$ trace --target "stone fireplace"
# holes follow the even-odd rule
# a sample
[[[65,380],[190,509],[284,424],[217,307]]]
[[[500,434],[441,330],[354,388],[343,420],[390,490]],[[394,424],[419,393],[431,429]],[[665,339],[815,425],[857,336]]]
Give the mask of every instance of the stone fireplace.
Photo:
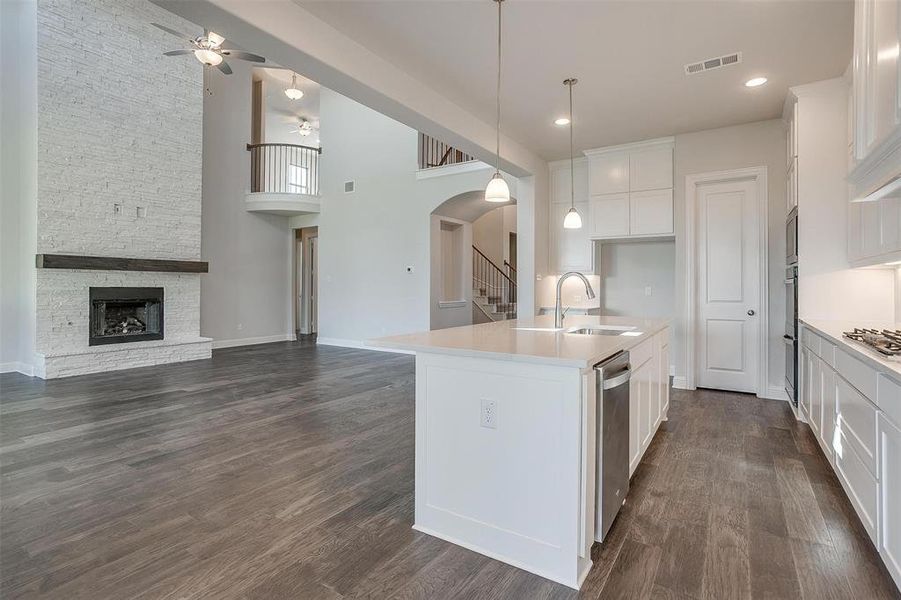
[[[90,297],[90,317],[89,342],[90,346],[164,339],[164,288],[126,287],[91,287],[89,291]]]

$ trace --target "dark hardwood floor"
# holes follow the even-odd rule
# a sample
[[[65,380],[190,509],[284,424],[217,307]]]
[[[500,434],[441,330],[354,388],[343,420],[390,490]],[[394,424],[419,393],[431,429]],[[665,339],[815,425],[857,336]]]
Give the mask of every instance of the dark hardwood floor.
[[[0,375],[0,597],[5,598],[181,598],[253,599],[356,598],[806,598],[895,598],[899,597],[807,426],[797,425],[785,403],[717,392],[674,392],[670,415],[635,474],[631,496],[603,546],[595,546],[595,564],[581,594],[413,530],[413,358],[408,356],[288,343],[216,351],[212,360],[43,382],[16,375]]]

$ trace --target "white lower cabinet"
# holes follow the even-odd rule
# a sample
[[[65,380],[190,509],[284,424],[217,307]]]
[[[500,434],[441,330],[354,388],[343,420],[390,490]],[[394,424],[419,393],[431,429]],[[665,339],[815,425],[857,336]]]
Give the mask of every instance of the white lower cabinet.
[[[882,559],[897,585],[901,588],[901,428],[881,413],[879,420],[879,442],[880,464],[879,474],[881,486],[880,503],[882,507],[879,548]]]
[[[665,330],[630,351],[630,361],[632,372],[630,383],[630,451],[629,458],[631,475],[635,470],[663,420],[667,419],[667,413],[669,406],[669,332]]]

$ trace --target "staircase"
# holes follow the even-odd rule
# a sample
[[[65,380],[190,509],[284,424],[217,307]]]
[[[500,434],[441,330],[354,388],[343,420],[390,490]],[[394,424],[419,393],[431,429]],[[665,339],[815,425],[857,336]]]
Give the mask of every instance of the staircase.
[[[501,269],[474,245],[473,248],[473,301],[473,323],[480,323],[515,319],[517,314],[515,271],[508,267],[509,273]]]

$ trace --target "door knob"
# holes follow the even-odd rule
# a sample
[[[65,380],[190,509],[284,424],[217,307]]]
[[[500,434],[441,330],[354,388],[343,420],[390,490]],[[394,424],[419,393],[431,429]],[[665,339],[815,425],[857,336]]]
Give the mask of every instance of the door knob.
[[[752,316],[756,315],[755,314],[755,311],[752,309],[751,309],[747,311],[747,315]]]

